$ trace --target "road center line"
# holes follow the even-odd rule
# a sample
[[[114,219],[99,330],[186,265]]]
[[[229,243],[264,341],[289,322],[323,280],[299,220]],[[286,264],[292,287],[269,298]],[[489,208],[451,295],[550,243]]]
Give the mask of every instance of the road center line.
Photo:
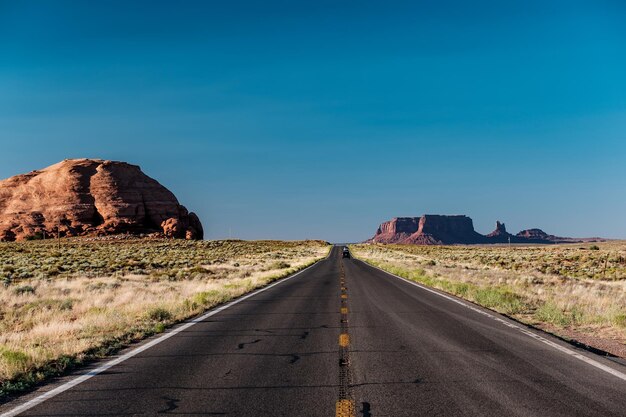
[[[354,417],[355,413],[355,404],[353,400],[344,399],[337,401],[336,406],[336,417]]]
[[[343,261],[339,261],[340,268],[341,296],[341,315],[340,319],[339,352],[339,396],[336,405],[336,417],[355,417],[355,403],[351,396],[350,392],[351,376],[349,348],[350,343],[350,339],[348,331],[348,319],[347,315],[348,311],[347,304],[347,289],[345,285],[345,273]]]

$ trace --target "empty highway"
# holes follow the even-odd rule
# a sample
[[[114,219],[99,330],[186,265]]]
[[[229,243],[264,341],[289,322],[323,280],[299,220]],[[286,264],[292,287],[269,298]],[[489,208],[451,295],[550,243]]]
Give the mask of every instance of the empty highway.
[[[41,401],[41,391],[0,407],[1,415],[46,416],[133,416],[166,414],[190,416],[411,416],[626,416],[626,389],[626,366],[569,346],[546,335],[540,337],[499,316],[384,273],[358,260],[342,259],[340,249],[335,247],[329,257],[299,274],[181,329],[173,335],[85,380],[60,389],[58,394]]]

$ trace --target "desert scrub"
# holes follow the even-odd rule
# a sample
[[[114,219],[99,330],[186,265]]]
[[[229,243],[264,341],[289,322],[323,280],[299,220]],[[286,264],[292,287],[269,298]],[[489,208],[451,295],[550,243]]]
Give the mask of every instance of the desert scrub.
[[[535,312],[535,316],[538,320],[554,324],[562,327],[581,324],[583,317],[583,312],[576,307],[568,311],[560,307],[556,303],[549,301],[542,304]]]
[[[626,344],[626,279],[622,278],[624,274],[626,243],[622,242],[597,243],[599,250],[590,250],[589,246],[571,245],[555,245],[535,247],[471,246],[424,246],[363,244],[351,246],[353,255],[389,272],[453,294],[481,305],[512,316],[521,321],[532,324],[548,324],[557,328],[573,330],[592,336],[600,336]]]
[[[433,266],[438,262],[454,266],[465,266],[475,268],[495,268],[505,270],[533,273],[537,272],[571,278],[590,279],[613,281],[626,280],[626,241],[597,243],[592,245],[570,244],[530,246],[515,245],[511,246],[430,246],[408,245],[385,245],[384,247],[391,250],[398,250],[410,255],[414,255],[422,260],[426,265]]]
[[[206,241],[196,242],[161,240],[134,240],[110,241],[63,239],[59,250],[55,242],[39,240],[18,243],[0,243],[0,385],[0,395],[26,387],[87,359],[108,354],[147,335],[161,332],[171,325],[305,267],[328,254],[330,246],[320,241],[283,242],[277,241]]]
[[[12,350],[5,348],[0,348],[0,372],[15,373],[21,373],[26,371],[31,363],[30,357],[23,352],[16,350]]]

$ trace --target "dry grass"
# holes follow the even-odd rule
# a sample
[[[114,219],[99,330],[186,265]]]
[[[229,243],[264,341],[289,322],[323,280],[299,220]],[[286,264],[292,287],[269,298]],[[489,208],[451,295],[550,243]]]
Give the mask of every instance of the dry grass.
[[[156,240],[109,241],[105,242],[67,239],[58,250],[54,242],[33,242],[0,244],[0,303],[0,394],[24,387],[85,358],[100,356],[129,342],[162,331],[169,325],[236,297],[309,265],[327,254],[330,246],[318,241],[290,242],[262,241],[254,242],[234,241],[188,242]]]
[[[475,267],[489,267],[503,270],[530,273],[539,273],[561,276],[567,278],[587,278],[601,280],[626,280],[626,244],[622,240],[613,242],[526,246],[517,245],[449,246],[388,245],[389,248],[401,249],[405,253],[422,257],[429,260],[440,261],[457,265]]]
[[[607,243],[524,247],[520,246],[419,246],[397,245],[353,245],[351,249],[355,256],[395,274],[435,287],[534,325],[548,325],[552,329],[572,330],[592,338],[600,338],[620,343],[623,349],[626,339],[626,265],[623,260],[626,256],[626,242],[609,242]]]

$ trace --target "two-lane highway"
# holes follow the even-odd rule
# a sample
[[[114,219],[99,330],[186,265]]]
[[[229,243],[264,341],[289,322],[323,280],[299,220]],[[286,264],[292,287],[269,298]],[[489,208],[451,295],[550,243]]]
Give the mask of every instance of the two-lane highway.
[[[518,328],[371,267],[357,260],[343,259],[337,247],[328,258],[298,275],[221,311],[93,377],[22,412],[23,416],[68,416],[105,415],[124,416],[170,414],[194,416],[220,415],[235,416],[330,416],[335,415],[396,416],[626,416],[626,381],[526,334]],[[583,356],[624,375],[626,368],[585,352]],[[20,404],[15,402],[0,408],[4,414]]]

